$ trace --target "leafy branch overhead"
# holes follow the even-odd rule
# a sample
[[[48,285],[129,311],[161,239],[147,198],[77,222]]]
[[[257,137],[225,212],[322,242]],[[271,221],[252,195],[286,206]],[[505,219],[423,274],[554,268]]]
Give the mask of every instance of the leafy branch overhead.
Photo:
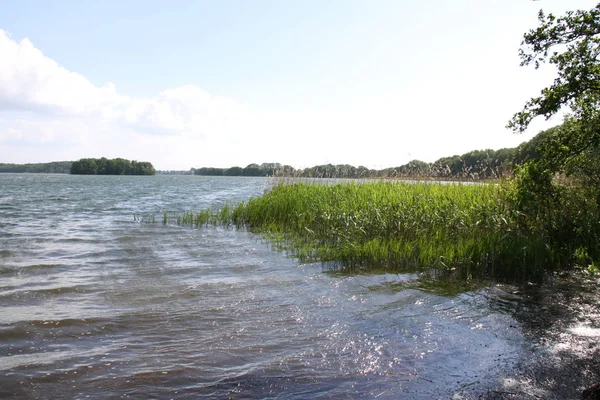
[[[507,126],[516,132],[524,132],[536,116],[543,116],[547,119],[554,115],[564,106],[568,107],[576,119],[589,122],[600,119],[598,112],[600,101],[600,64],[599,60],[600,50],[600,3],[590,10],[569,11],[562,18],[540,11],[538,16],[539,26],[525,34],[519,53],[522,66],[534,65],[536,69],[546,62],[557,66],[558,75],[553,84],[542,90],[540,96],[534,97],[527,102],[522,110],[514,115]]]

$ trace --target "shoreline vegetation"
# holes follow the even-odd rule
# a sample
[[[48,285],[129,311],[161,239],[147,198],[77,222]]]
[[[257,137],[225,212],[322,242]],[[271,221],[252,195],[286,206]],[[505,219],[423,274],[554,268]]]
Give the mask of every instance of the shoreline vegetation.
[[[600,273],[600,106],[598,85],[590,84],[600,80],[600,11],[600,4],[588,11],[580,10],[559,17],[539,11],[539,27],[525,33],[519,54],[522,66],[550,63],[557,67],[558,76],[552,85],[542,90],[540,96],[532,98],[509,121],[507,127],[517,133],[525,131],[536,117],[543,116],[547,119],[566,106],[570,112],[560,125],[542,132],[514,149],[472,151],[461,156],[445,157],[431,163],[414,160],[400,167],[377,170],[347,165],[323,165],[301,170],[275,163],[251,164],[246,167],[190,169],[189,174],[214,176],[268,176],[283,180],[262,196],[216,210],[188,211],[175,216],[163,211],[163,224],[175,217],[177,224],[200,227],[208,224],[238,227],[262,235],[277,247],[304,261],[318,261],[338,270],[435,271],[457,275],[467,280],[476,277],[499,279],[528,279],[547,272],[578,267],[590,274]],[[80,159],[71,165],[70,173],[117,174],[155,174],[151,163],[101,159]],[[497,181],[493,184],[443,184],[439,181]],[[316,178],[347,179],[345,183],[328,184]],[[310,184],[296,178],[316,179]],[[415,182],[425,178],[439,183]]]
[[[300,169],[278,163],[250,164],[244,168],[235,166],[227,168],[201,167],[188,170],[164,171],[159,170],[154,173],[161,175],[237,176],[264,177],[331,178],[348,179],[376,178],[395,179],[483,181],[506,179],[514,176],[515,167],[522,165],[529,160],[539,157],[537,146],[545,137],[554,135],[555,127],[541,132],[533,138],[514,148],[475,150],[459,155],[443,157],[432,163],[417,160],[413,160],[403,165],[379,170],[345,164],[341,165],[319,165],[308,168]],[[123,165],[127,162],[134,163],[136,162],[118,158],[113,160],[90,158],[85,158],[78,161],[65,161],[46,163],[24,164],[14,164],[0,163],[0,173],[82,173],[73,171],[73,163],[76,171],[86,171],[90,174],[99,174],[116,175],[123,174],[132,168]],[[110,163],[118,165],[113,168]]]
[[[156,171],[150,162],[139,162],[134,160],[132,161],[120,158],[111,159],[103,158],[86,158],[73,162],[70,169],[70,174],[89,175],[155,175]]]
[[[86,158],[75,161],[60,161],[44,163],[32,163],[22,164],[0,163],[0,173],[47,173],[70,174],[99,175],[156,175],[156,170],[150,162],[145,162],[133,161],[121,158],[109,159],[103,157],[101,158]]]
[[[40,163],[14,164],[10,163],[0,163],[0,173],[51,173],[68,174],[72,165],[72,161],[54,161],[56,162]]]
[[[557,150],[565,151],[564,139],[581,129],[580,122],[567,119],[563,124],[541,133],[514,153],[508,164],[512,169],[495,176],[495,183],[443,183],[442,180],[481,180],[481,174],[465,167],[463,156],[455,165],[461,165],[455,174],[439,176],[428,164],[426,178],[434,182],[402,181],[415,175],[396,174],[396,179],[384,179],[380,176],[363,176],[370,179],[356,179],[344,174],[274,174],[275,185],[262,196],[215,210],[187,211],[180,215],[163,212],[163,222],[198,227],[209,225],[233,226],[261,235],[275,247],[304,262],[321,262],[327,269],[344,271],[427,272],[439,276],[450,275],[464,282],[474,278],[504,280],[524,280],[541,278],[545,273],[577,268],[589,274],[600,273],[600,172],[597,147],[591,147],[561,165],[557,163]],[[452,167],[446,166],[444,171],[453,171]]]
[[[555,198],[556,206],[562,213],[545,213],[525,214],[522,207],[523,198],[516,183],[507,181],[497,185],[387,181],[321,184],[316,181],[310,182],[279,182],[263,195],[245,202],[227,205],[217,210],[188,211],[180,215],[163,211],[162,222],[199,228],[205,226],[234,226],[261,235],[276,248],[304,262],[320,262],[329,270],[345,272],[424,272],[442,276],[452,275],[462,282],[474,279],[523,280],[540,278],[545,272],[566,270],[576,266],[590,273],[598,272],[599,244],[593,240],[600,234],[598,227],[598,205],[589,203],[579,187],[565,187]]]
[[[431,164],[420,160],[413,160],[403,165],[379,170],[360,166],[356,167],[348,164],[336,165],[331,164],[314,166],[309,168],[297,169],[289,165],[284,165],[277,163],[250,164],[244,168],[237,166],[226,168],[205,167],[199,168],[193,168],[189,171],[158,171],[167,174],[189,174],[205,176],[247,176],[350,179],[373,179],[377,178],[392,179],[478,181],[500,180],[513,177],[515,168],[524,164],[528,161],[540,157],[537,148],[539,143],[554,135],[556,128],[551,128],[541,132],[533,138],[514,148],[504,148],[497,150],[475,150],[459,155],[441,158]]]
[[[152,212],[147,218],[134,214],[135,221],[200,228],[211,226],[239,229],[258,235],[274,247],[303,262],[320,262],[325,270],[346,273],[415,273],[449,291],[447,282],[457,283],[457,290],[486,281],[520,282],[524,288],[554,274],[573,270],[592,276],[600,275],[600,85],[600,8],[600,4],[588,11],[578,10],[559,17],[539,11],[539,26],[524,35],[519,54],[522,66],[550,63],[557,68],[557,78],[513,116],[507,127],[517,133],[525,131],[533,119],[543,116],[547,119],[567,107],[570,112],[559,125],[541,133],[514,149],[471,151],[460,156],[444,157],[432,163],[415,160],[399,167],[375,170],[347,165],[322,165],[300,170],[276,163],[251,164],[246,167],[214,168],[206,167],[184,171],[161,171],[165,174],[187,174],[210,176],[271,176],[274,184],[260,196],[245,201],[197,211],[161,210],[162,219]],[[511,392],[495,391],[501,398],[503,393],[523,398],[527,392],[512,392],[528,381],[563,392],[578,390],[565,376],[586,376],[585,382],[598,379],[592,342],[579,338],[567,352],[553,353],[545,364],[527,366],[523,381],[510,385]],[[588,308],[591,303],[582,301],[582,286],[572,287],[564,298]],[[577,325],[596,330],[591,314],[581,311],[577,317]],[[599,398],[600,383],[583,390],[582,398]],[[82,159],[80,163],[91,164],[96,173],[109,171],[92,159]],[[566,306],[564,313],[556,318],[559,322],[574,310]],[[540,372],[550,372],[549,379],[540,379]],[[555,363],[566,354],[568,362]],[[592,349],[583,356],[579,349]]]

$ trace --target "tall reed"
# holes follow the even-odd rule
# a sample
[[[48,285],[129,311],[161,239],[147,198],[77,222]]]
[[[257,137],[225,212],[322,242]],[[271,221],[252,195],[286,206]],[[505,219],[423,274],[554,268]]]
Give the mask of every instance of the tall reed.
[[[519,213],[512,208],[508,198],[510,190],[501,185],[379,182],[354,183],[350,182],[326,185],[298,182],[276,185],[262,196],[234,206],[227,206],[215,212],[204,211],[182,218],[182,224],[198,226],[209,223],[233,224],[263,235],[279,248],[304,261],[321,261],[332,268],[347,270],[382,269],[389,271],[415,271],[434,268],[463,274],[467,278],[474,276],[500,276],[526,277],[546,269],[550,264],[559,266],[564,260],[541,238],[519,228]]]

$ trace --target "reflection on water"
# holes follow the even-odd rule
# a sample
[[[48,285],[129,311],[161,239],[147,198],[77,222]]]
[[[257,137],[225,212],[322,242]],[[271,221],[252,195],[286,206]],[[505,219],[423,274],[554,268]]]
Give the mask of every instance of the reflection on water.
[[[537,393],[552,397],[551,377],[560,386],[560,370],[542,369],[551,358],[572,356],[569,362],[587,362],[598,350],[592,344],[597,342],[598,300],[591,281],[560,277],[545,285],[455,287],[412,274],[348,275],[325,273],[318,264],[299,265],[249,233],[226,228],[193,229],[135,222],[133,215],[153,212],[197,210],[259,195],[270,185],[266,179],[196,177],[192,176],[113,177],[0,174],[0,397],[45,398],[321,398],[485,398],[511,392],[514,399]],[[595,379],[592,366],[579,365],[580,370],[591,371],[563,391],[569,393]],[[532,374],[545,374],[546,381],[530,379]]]

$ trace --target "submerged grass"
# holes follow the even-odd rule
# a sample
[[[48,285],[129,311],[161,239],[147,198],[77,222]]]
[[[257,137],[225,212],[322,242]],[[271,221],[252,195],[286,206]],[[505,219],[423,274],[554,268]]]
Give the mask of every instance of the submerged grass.
[[[344,271],[381,270],[399,272],[436,270],[450,272],[466,279],[473,277],[499,277],[528,278],[552,267],[560,267],[566,261],[548,243],[545,237],[523,229],[520,223],[522,216],[510,206],[510,191],[503,185],[379,182],[355,183],[351,182],[328,185],[298,182],[277,185],[260,197],[235,205],[228,205],[216,211],[186,212],[178,220],[179,224],[199,227],[206,225],[233,225],[263,235],[278,248],[303,261],[320,261],[331,269]]]

